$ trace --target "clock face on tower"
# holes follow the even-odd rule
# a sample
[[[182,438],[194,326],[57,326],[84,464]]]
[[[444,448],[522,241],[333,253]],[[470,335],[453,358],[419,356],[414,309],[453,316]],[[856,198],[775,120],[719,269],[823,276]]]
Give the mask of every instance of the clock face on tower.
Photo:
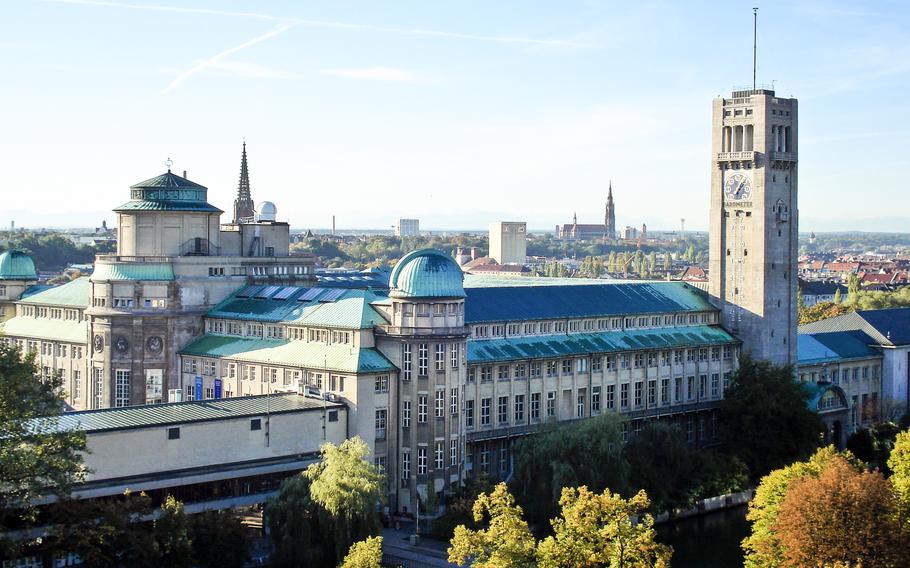
[[[744,200],[750,198],[752,189],[751,185],[751,181],[747,175],[743,173],[734,173],[726,178],[724,185],[724,194],[727,200]]]

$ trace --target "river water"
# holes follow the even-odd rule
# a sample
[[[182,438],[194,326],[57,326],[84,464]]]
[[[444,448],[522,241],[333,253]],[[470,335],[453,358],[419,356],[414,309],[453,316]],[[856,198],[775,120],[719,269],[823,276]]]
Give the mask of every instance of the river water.
[[[659,540],[674,547],[672,568],[721,568],[742,567],[743,559],[740,543],[749,533],[749,524],[745,517],[747,508],[746,505],[656,526]]]

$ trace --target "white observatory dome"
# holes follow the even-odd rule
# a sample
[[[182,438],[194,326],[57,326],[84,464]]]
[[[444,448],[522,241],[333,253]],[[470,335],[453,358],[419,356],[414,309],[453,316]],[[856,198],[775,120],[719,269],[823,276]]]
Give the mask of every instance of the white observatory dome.
[[[277,215],[277,208],[275,204],[269,201],[263,201],[257,205],[258,219],[261,221],[276,221]]]

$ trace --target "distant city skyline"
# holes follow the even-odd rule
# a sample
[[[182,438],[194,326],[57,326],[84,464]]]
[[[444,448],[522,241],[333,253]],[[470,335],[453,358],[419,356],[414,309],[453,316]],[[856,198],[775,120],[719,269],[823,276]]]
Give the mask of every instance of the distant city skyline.
[[[387,229],[400,217],[417,218],[427,230],[482,229],[493,220],[526,220],[530,231],[550,230],[578,215],[579,223],[602,223],[608,183],[613,180],[617,227],[648,225],[651,230],[676,230],[684,216],[687,230],[707,230],[710,165],[710,101],[751,80],[751,3],[499,3],[302,5],[282,2],[121,2],[117,0],[22,1],[9,4],[0,42],[4,136],[0,140],[4,195],[0,226],[97,226],[116,217],[110,210],[128,199],[128,185],[161,174],[169,157],[175,170],[210,188],[209,200],[230,215],[239,175],[241,143],[247,139],[253,199],[275,201],[279,218],[301,228],[329,227],[335,214],[338,229]],[[800,100],[800,231],[906,231],[910,222],[901,173],[910,136],[910,119],[904,110],[910,62],[909,7],[899,2],[761,2],[757,80]]]

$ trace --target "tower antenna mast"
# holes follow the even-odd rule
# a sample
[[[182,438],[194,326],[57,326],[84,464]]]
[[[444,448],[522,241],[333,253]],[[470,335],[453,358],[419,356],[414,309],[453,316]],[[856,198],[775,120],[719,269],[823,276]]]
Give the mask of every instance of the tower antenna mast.
[[[754,19],[753,26],[753,91],[757,90],[756,89],[756,74],[757,52],[757,15],[758,7],[753,7],[753,15]]]

